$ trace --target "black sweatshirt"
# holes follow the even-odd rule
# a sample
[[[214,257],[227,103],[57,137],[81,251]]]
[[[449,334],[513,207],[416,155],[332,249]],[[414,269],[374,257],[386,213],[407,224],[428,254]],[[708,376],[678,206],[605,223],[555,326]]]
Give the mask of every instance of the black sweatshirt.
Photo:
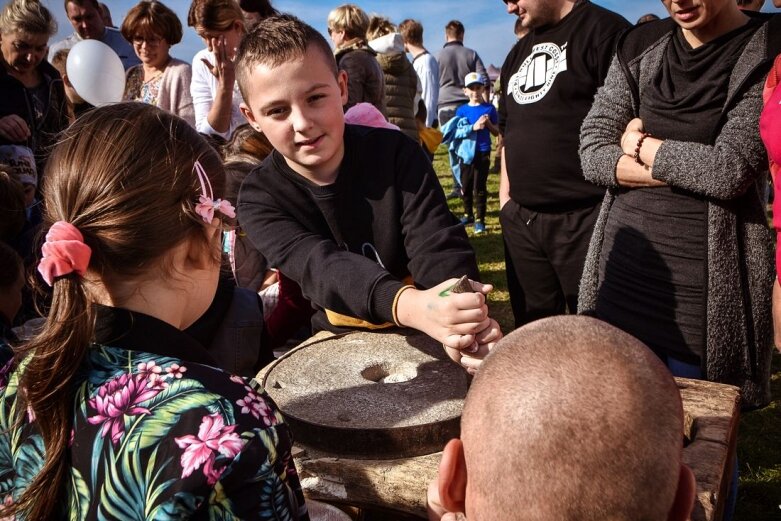
[[[578,155],[580,127],[593,102],[594,95],[603,82],[612,59],[617,38],[630,24],[619,15],[587,1],[583,1],[575,5],[570,13],[556,24],[534,29],[514,46],[502,67],[499,122],[504,139],[511,198],[522,206],[539,211],[557,212],[592,205],[601,201],[605,190],[584,180]]]
[[[275,151],[247,177],[241,188],[238,207],[239,221],[251,240],[273,266],[300,285],[304,295],[319,309],[312,320],[316,330],[344,331],[342,322],[330,323],[324,309],[375,324],[393,322],[392,305],[396,294],[410,275],[419,288],[430,288],[449,278],[467,275],[474,280],[478,279],[476,259],[464,229],[448,209],[444,195],[432,167],[419,145],[395,130],[345,125],[345,155],[335,182],[327,186],[317,186],[289,168],[281,154]]]

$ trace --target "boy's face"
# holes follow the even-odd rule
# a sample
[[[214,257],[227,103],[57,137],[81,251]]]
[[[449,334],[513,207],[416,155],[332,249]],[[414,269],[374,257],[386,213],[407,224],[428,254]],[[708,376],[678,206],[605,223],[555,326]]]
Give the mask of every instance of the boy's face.
[[[272,146],[284,156],[287,163],[293,170],[318,184],[328,184],[333,182],[344,154],[344,120],[343,107],[347,99],[347,76],[341,71],[336,77],[321,51],[310,45],[304,56],[275,67],[264,64],[255,65],[247,76],[246,90],[248,94],[241,106],[241,111],[254,128],[265,134]]]
[[[468,98],[470,103],[474,104],[478,104],[482,102],[483,98],[482,96],[484,88],[482,84],[473,84],[464,89],[464,93]]]

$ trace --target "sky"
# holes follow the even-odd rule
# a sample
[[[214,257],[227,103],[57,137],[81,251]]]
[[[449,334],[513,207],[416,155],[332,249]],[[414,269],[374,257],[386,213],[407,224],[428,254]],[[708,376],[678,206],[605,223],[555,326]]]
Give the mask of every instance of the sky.
[[[341,4],[350,1],[359,5],[369,14],[377,14],[389,17],[391,21],[397,24],[407,17],[419,20],[424,25],[424,43],[427,49],[433,53],[444,44],[444,27],[450,19],[459,19],[466,28],[464,44],[478,51],[486,67],[490,64],[500,67],[507,53],[515,41],[513,30],[515,17],[507,15],[504,4],[499,0],[272,0],[273,5],[279,10],[296,15],[325,34],[328,11]],[[162,0],[178,14],[185,28],[183,41],[172,48],[171,53],[174,57],[190,62],[194,54],[203,47],[203,43],[191,28],[186,27],[186,16],[190,2],[186,0]],[[667,14],[660,0],[595,0],[595,3],[619,13],[633,23],[643,14],[654,13],[660,16]],[[41,2],[53,11],[59,23],[59,30],[52,42],[62,39],[73,31],[65,15],[62,0],[44,0]],[[138,0],[105,0],[112,13],[114,24],[119,26],[125,14]],[[772,2],[767,0],[764,11],[780,11],[772,7]]]

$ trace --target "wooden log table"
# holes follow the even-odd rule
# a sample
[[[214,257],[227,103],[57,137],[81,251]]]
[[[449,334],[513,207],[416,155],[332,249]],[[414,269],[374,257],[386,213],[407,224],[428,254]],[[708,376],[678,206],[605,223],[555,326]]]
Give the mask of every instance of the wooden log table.
[[[344,452],[298,444],[294,449],[294,456],[306,497],[318,500],[361,507],[386,509],[422,518],[426,516],[426,490],[429,482],[436,477],[441,452],[419,455],[380,459],[355,454],[354,447]],[[739,393],[736,387],[709,382],[677,378],[685,412],[684,433],[685,440],[684,461],[693,471],[697,481],[697,498],[691,520],[696,521],[720,521],[729,489],[735,456],[739,413]],[[321,341],[329,336],[321,334],[301,345],[307,345]],[[264,382],[273,364],[259,373],[258,380]],[[270,382],[265,382],[267,389],[274,398]],[[285,412],[284,405],[280,404],[281,411]]]

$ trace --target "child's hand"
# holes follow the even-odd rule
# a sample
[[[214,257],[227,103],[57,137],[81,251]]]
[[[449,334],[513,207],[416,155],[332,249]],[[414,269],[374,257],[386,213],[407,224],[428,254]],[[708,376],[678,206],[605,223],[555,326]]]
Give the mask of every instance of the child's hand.
[[[475,374],[487,354],[494,348],[497,343],[503,336],[499,324],[493,319],[489,319],[490,322],[488,327],[477,334],[475,338],[475,342],[467,348],[463,349],[456,349],[444,344],[445,351],[451,359],[458,363],[467,370],[470,374]]]
[[[483,114],[473,126],[473,129],[477,131],[477,130],[481,130],[485,128],[486,126],[486,122],[490,120],[489,119],[487,114]]]
[[[400,325],[416,329],[452,348],[460,350],[472,346],[476,341],[477,335],[487,329],[491,324],[484,296],[494,288],[490,285],[486,285],[470,280],[474,293],[445,294],[458,280],[451,279],[427,290],[409,289],[401,293],[397,302],[396,313]]]

